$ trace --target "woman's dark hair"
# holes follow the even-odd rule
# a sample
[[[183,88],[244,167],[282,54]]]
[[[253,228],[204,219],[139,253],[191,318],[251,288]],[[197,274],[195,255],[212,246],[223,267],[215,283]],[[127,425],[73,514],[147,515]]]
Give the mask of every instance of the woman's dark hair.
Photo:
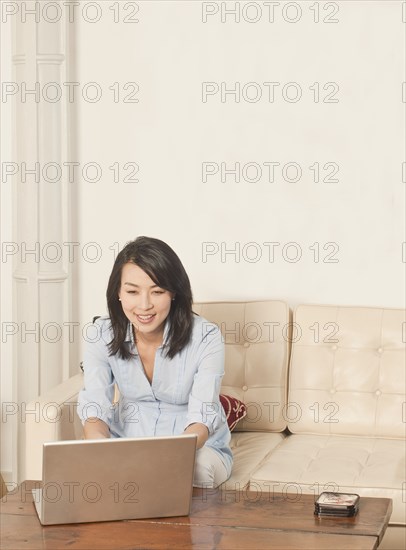
[[[169,245],[158,239],[141,236],[127,243],[117,256],[109,280],[106,294],[109,314],[113,332],[113,338],[109,345],[110,356],[118,353],[123,360],[133,357],[125,342],[127,334],[128,319],[124,313],[118,296],[121,284],[122,269],[125,264],[130,263],[136,264],[152,279],[155,284],[163,289],[174,293],[175,298],[171,303],[171,307],[168,317],[170,325],[166,341],[166,355],[171,359],[186,346],[191,337],[193,316],[192,307],[193,298],[189,278],[179,258]]]

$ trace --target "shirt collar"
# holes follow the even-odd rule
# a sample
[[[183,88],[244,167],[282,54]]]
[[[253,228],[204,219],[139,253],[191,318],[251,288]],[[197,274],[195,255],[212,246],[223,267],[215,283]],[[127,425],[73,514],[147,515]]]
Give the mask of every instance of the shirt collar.
[[[137,353],[136,343],[134,337],[134,333],[132,329],[132,324],[129,320],[127,328],[127,332],[125,340],[125,342],[131,342],[132,345]],[[163,346],[167,344],[168,333],[170,328],[170,321],[168,317],[165,322],[163,338],[163,344],[156,349],[159,349],[163,347]]]

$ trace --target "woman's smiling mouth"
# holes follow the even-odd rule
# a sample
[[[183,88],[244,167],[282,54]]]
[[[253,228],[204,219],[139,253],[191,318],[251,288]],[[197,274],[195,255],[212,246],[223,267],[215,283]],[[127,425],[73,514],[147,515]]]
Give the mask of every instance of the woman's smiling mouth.
[[[135,314],[136,317],[139,322],[143,324],[147,324],[151,322],[154,318],[156,314],[142,315]]]

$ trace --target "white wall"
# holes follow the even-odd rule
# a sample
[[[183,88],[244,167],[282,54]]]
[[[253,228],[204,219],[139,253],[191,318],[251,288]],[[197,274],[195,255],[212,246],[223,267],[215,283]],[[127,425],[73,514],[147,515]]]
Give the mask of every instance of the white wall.
[[[404,78],[405,3],[399,1],[278,2],[271,18],[269,2],[114,2],[109,0],[62,4],[75,15],[60,34],[48,19],[55,16],[55,2],[40,14],[36,52],[27,49],[26,71],[35,71],[38,62],[60,63],[59,49],[70,53],[70,67],[57,75],[74,83],[74,97],[67,99],[65,87],[61,117],[75,133],[66,137],[67,160],[80,163],[71,182],[65,172],[63,196],[67,198],[63,208],[42,209],[37,229],[45,245],[59,226],[63,240],[69,238],[74,259],[64,257],[72,302],[65,307],[67,319],[85,324],[96,314],[105,313],[105,290],[116,252],[125,242],[141,234],[160,237],[173,246],[189,271],[196,300],[284,299],[292,306],[301,302],[403,307],[406,252],[404,206],[406,180],[404,134],[405,83]],[[35,124],[26,121],[25,131],[17,137],[37,152],[43,149],[30,142],[33,128],[45,129],[36,134],[44,151],[65,150],[65,140],[59,141],[62,126],[49,114],[56,105],[43,99],[35,109]],[[22,362],[13,354],[14,341],[1,346],[1,402],[22,399],[16,394],[16,373]],[[40,374],[54,370],[63,378],[78,368],[82,338],[62,349],[67,368],[38,353],[38,374],[26,366],[40,386]],[[13,419],[2,426],[1,469],[15,477],[17,447]],[[11,19],[1,19],[2,79],[12,80]],[[12,320],[15,307],[11,299],[12,264],[2,262],[2,322]],[[12,242],[18,232],[12,226],[10,187],[1,186],[2,241]],[[2,161],[14,159],[9,137],[13,123],[11,112],[2,103]],[[32,24],[20,24],[17,45],[26,47],[34,35]],[[52,292],[41,293],[41,309],[54,305]],[[220,174],[240,162],[240,182],[232,173]],[[48,198],[39,192],[38,204],[48,204],[55,190],[50,186]],[[35,315],[21,298],[17,305],[25,313]],[[336,181],[325,181],[331,168],[337,168]],[[269,177],[269,163],[278,163],[273,181]],[[316,162],[320,168],[320,181],[313,181]],[[220,91],[240,87],[237,95]],[[42,375],[41,384],[50,384],[50,377]],[[233,8],[239,12],[239,23],[235,14],[224,12]],[[100,101],[93,101],[95,91],[101,91]],[[270,96],[271,83],[275,83],[275,97]],[[12,17],[21,22],[21,10]],[[302,176],[294,180],[299,165]],[[271,257],[272,243],[279,243]],[[95,178],[95,165],[102,175]]]
[[[137,2],[139,23],[123,23],[124,10],[119,15],[120,22],[112,23],[111,1],[102,3],[102,16],[96,24],[80,21],[77,76],[83,87],[90,81],[99,83],[104,95],[96,104],[81,100],[78,130],[80,163],[98,162],[104,170],[99,183],[79,182],[79,231],[82,247],[93,241],[99,243],[102,256],[99,262],[83,261],[80,267],[80,307],[82,322],[105,310],[105,289],[114,258],[111,248],[141,234],[163,238],[178,252],[190,275],[196,300],[236,300],[281,298],[293,305],[304,302],[400,307],[404,306],[404,187],[401,171],[404,154],[404,104],[401,99],[404,62],[404,26],[400,2],[318,2],[320,22],[316,24],[310,1],[276,5],[273,23],[269,22],[269,9],[262,3],[236,3],[241,15],[239,24],[212,2],[162,2]],[[237,162],[243,166],[250,162],[262,166],[261,180],[236,182],[230,174],[221,182],[221,162],[229,168]],[[257,83],[241,91],[238,104],[230,94],[221,100],[220,92],[202,99],[202,82],[226,83],[229,89],[233,83]],[[138,183],[114,183],[110,165],[132,161],[139,164]],[[109,85],[136,82],[139,86],[138,103],[124,103],[121,99],[134,89],[129,88],[115,104]],[[326,178],[336,162],[338,182],[315,182],[311,166],[319,162],[321,178]],[[295,183],[295,169],[287,167],[284,180],[280,166],[294,162],[300,165],[303,176]],[[219,172],[202,181],[202,164],[206,161]],[[274,182],[269,182],[266,162],[279,162]],[[269,101],[269,86],[263,82],[278,82],[273,103]],[[273,263],[268,242],[278,242]],[[255,179],[256,165],[244,173],[247,179]],[[292,101],[299,86],[303,96],[296,103]],[[316,103],[314,82],[319,83],[320,99]],[[220,254],[240,246],[240,254]],[[280,90],[289,82],[298,83],[285,89],[286,100]],[[219,9],[218,13],[203,18],[202,13]],[[325,18],[339,20],[335,23],[322,22]],[[257,23],[248,22],[261,15]],[[263,98],[254,101],[260,91]]]

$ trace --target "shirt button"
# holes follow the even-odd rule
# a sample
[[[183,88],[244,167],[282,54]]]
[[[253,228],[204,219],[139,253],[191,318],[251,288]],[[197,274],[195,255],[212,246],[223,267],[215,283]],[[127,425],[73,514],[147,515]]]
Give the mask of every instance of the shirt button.
[[[243,391],[247,391],[248,389],[248,388],[245,384],[242,388]]]
[[[247,348],[250,347],[250,343],[246,342],[243,344],[243,347]]]

